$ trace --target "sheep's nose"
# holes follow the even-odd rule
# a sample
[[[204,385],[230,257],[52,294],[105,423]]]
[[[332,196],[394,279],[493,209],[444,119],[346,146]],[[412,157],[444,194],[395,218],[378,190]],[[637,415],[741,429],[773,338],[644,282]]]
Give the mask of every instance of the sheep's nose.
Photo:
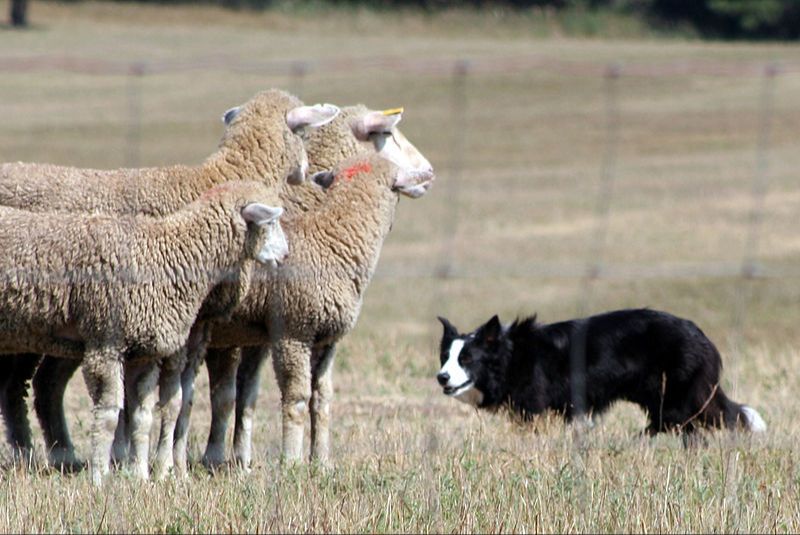
[[[307,158],[304,157],[295,168],[291,171],[287,177],[287,182],[292,185],[297,185],[302,183],[305,181],[309,166]]]
[[[306,169],[302,166],[294,169],[287,177],[287,182],[291,185],[298,185],[304,182],[306,177]]]
[[[440,385],[445,386],[448,382],[450,378],[449,373],[445,372],[439,372],[441,373],[437,374],[437,379]]]

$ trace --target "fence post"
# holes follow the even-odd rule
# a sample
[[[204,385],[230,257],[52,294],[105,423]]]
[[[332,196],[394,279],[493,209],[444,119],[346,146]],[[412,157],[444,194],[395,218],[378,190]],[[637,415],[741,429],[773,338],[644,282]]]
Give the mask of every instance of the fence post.
[[[290,73],[291,80],[290,85],[293,94],[296,95],[302,99],[302,93],[303,91],[305,78],[309,70],[309,65],[308,61],[298,60],[292,62]]]
[[[137,62],[130,65],[128,72],[127,95],[128,117],[128,127],[126,135],[126,148],[124,165],[130,168],[139,167],[141,163],[141,140],[142,118],[142,89],[141,84],[146,68],[145,63]]]
[[[453,67],[451,101],[451,117],[455,123],[452,129],[453,135],[450,158],[450,173],[443,185],[445,191],[443,196],[447,201],[444,214],[442,248],[440,255],[440,263],[435,272],[436,277],[445,279],[453,276],[455,265],[455,248],[459,217],[459,194],[466,144],[468,113],[468,105],[466,93],[466,84],[470,69],[470,64],[468,60],[457,60]]]
[[[758,263],[758,253],[762,223],[764,216],[764,207],[768,184],[769,153],[771,144],[776,78],[780,72],[779,66],[773,63],[766,66],[763,73],[761,86],[758,136],[755,153],[756,163],[750,186],[750,207],[747,220],[747,226],[740,271],[740,278],[735,294],[733,325],[734,347],[732,354],[737,360],[744,351],[744,330],[746,310],[752,291],[752,282],[761,275]],[[738,386],[738,367],[730,366],[736,371],[732,378],[734,392]]]
[[[587,252],[585,272],[581,282],[581,292],[578,303],[578,316],[586,315],[590,306],[594,281],[601,276],[603,269],[603,261],[605,249],[607,245],[607,238],[614,187],[619,136],[618,80],[621,76],[622,70],[620,64],[610,64],[604,73],[605,125],[605,144],[603,158],[601,163],[599,188],[594,209],[594,216],[595,224],[587,245]]]
[[[595,225],[587,247],[586,269],[580,285],[581,293],[578,299],[578,316],[582,317],[589,312],[595,280],[601,275],[603,268],[602,264],[606,245],[614,187],[619,136],[618,81],[622,73],[620,64],[610,64],[604,73],[605,85],[604,93],[605,97],[606,133],[605,137],[606,143],[601,168],[599,189],[594,211]],[[586,329],[579,323],[574,334],[574,342],[570,351],[570,377],[572,410],[574,414],[583,414],[586,409]]]

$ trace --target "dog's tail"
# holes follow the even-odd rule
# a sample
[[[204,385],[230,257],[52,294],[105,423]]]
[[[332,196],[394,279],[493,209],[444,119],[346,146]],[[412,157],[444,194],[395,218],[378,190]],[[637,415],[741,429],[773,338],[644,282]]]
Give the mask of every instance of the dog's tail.
[[[767,431],[767,426],[758,411],[751,407],[746,405],[741,405],[740,408],[743,420],[748,430],[755,433],[761,433]]]
[[[747,405],[737,403],[729,399],[721,389],[718,389],[715,395],[718,405],[722,410],[723,419],[725,426],[732,429],[738,427],[744,427],[748,432],[761,433],[766,431],[767,425],[757,410]]]

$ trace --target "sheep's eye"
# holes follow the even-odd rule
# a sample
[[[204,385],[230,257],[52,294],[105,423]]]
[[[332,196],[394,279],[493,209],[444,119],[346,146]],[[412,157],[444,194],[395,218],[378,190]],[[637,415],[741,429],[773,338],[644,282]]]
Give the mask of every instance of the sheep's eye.
[[[309,132],[310,130],[306,125],[297,127],[292,131],[294,135],[299,136],[302,140],[306,141],[309,137]]]
[[[390,131],[383,131],[379,132],[371,132],[368,137],[370,140],[375,141],[382,142],[380,143],[385,144],[387,140],[391,138],[395,143],[397,143],[393,133]]]

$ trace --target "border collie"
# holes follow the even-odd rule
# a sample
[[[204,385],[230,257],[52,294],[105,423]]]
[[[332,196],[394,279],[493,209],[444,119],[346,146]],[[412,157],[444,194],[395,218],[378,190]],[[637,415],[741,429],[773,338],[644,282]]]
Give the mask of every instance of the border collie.
[[[693,322],[663,312],[646,309],[611,311],[586,318],[550,324],[537,323],[535,315],[503,327],[496,315],[472,333],[460,334],[446,318],[438,317],[444,328],[441,344],[441,367],[437,379],[445,394],[480,408],[493,409],[506,405],[526,419],[550,409],[559,412],[569,421],[574,417],[598,415],[619,399],[634,402],[647,412],[649,419],[647,432],[651,435],[664,431],[679,432],[686,438],[699,427],[742,427],[753,432],[766,431],[766,424],[755,409],[729,400],[720,386],[721,357],[715,346]]]

